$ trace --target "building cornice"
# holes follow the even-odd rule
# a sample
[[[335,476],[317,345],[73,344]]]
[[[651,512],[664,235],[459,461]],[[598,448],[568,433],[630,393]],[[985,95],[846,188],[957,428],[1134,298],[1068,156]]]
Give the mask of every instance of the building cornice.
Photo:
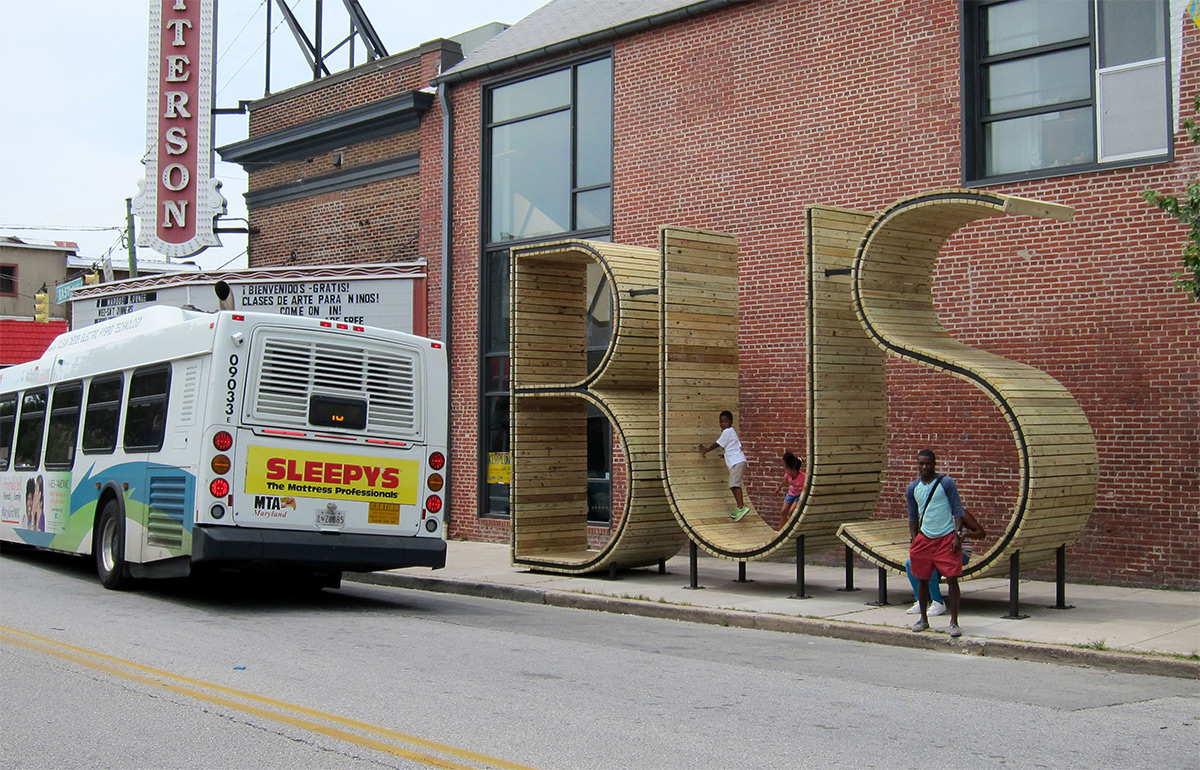
[[[335,191],[364,185],[397,177],[415,174],[419,171],[419,153],[411,153],[374,163],[345,168],[335,172],[248,192],[245,196],[248,209],[255,209]]]
[[[248,169],[314,156],[331,150],[366,141],[415,129],[419,126],[421,117],[433,103],[434,95],[421,91],[410,91],[266,134],[216,148],[223,160],[240,164]]]

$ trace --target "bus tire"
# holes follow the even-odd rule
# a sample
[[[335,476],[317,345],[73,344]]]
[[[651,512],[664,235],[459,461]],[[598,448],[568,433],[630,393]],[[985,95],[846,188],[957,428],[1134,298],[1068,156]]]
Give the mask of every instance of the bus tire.
[[[94,552],[98,576],[103,587],[114,590],[121,590],[129,587],[133,583],[129,567],[124,558],[125,538],[124,518],[119,503],[111,499],[105,503],[97,523],[97,532]]]

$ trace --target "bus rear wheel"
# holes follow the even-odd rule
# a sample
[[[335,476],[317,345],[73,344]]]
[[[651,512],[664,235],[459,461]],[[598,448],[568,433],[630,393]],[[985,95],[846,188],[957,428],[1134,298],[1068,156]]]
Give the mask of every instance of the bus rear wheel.
[[[97,533],[94,551],[98,576],[103,586],[109,589],[118,590],[130,587],[132,580],[129,567],[124,558],[125,536],[124,519],[119,504],[114,500],[110,500],[104,505],[97,524]]]

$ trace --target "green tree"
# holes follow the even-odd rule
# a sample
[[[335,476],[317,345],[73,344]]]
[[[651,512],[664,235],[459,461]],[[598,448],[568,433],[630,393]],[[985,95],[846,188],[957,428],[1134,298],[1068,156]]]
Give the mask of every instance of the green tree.
[[[1184,272],[1176,274],[1177,286],[1192,295],[1194,299],[1200,300],[1200,176],[1193,176],[1182,195],[1169,195],[1148,189],[1142,192],[1142,197],[1151,204],[1161,209],[1189,227],[1188,238],[1183,251]],[[1192,142],[1200,145],[1200,127],[1194,118],[1188,118],[1183,125]],[[1196,96],[1194,103],[1194,111],[1200,112],[1200,96]]]

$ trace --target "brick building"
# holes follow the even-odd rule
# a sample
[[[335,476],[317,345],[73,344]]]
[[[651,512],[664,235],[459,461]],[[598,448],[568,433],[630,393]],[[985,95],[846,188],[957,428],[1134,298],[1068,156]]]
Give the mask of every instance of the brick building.
[[[1200,588],[1200,305],[1172,286],[1186,230],[1139,198],[1145,188],[1177,192],[1197,170],[1198,155],[1179,126],[1200,88],[1199,31],[1178,0],[1119,3],[1096,0],[892,3],[865,10],[860,2],[646,0],[638,3],[555,0],[463,56],[456,41],[442,40],[252,104],[249,139],[221,152],[250,170],[251,265],[392,261],[418,255],[429,261],[429,327],[448,339],[452,362],[451,537],[504,541],[510,532],[503,464],[507,447],[507,268],[510,247],[571,236],[653,247],[664,223],[731,233],[739,238],[741,435],[752,462],[748,490],[759,501],[775,501],[782,450],[804,448],[805,207],[818,204],[875,212],[910,194],[969,186],[1064,204],[1077,211],[1069,224],[1008,218],[969,225],[951,240],[936,267],[934,295],[943,324],[958,340],[1049,372],[1076,397],[1090,420],[1101,458],[1097,500],[1086,530],[1067,555],[1070,579],[1132,585]],[[989,529],[1002,529],[1016,498],[1016,457],[1008,427],[985,396],[966,384],[905,362],[888,362],[888,465],[876,517],[903,516],[902,494],[921,446],[937,450],[941,469],[957,477],[967,505]],[[595,457],[589,507],[592,537],[601,541],[621,512],[621,465],[603,417],[588,420]],[[602,350],[606,331],[606,287],[595,281],[588,340]]]

